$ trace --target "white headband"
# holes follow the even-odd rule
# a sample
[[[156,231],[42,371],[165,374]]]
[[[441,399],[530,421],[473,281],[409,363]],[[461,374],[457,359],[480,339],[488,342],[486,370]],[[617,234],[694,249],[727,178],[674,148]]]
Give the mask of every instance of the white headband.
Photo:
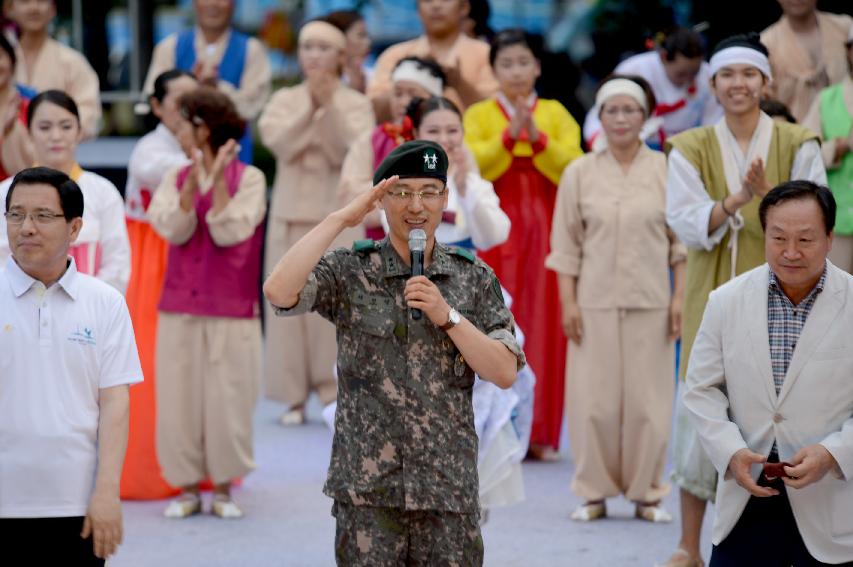
[[[428,69],[421,66],[417,61],[405,60],[400,63],[394,70],[391,77],[392,83],[405,80],[412,82],[422,87],[433,96],[442,96],[443,90],[443,85],[441,79],[431,74]]]
[[[648,117],[649,111],[647,98],[645,92],[641,86],[632,80],[620,78],[616,78],[607,82],[601,87],[596,95],[595,104],[595,110],[596,114],[600,113],[602,107],[606,100],[617,95],[626,95],[636,100],[644,110]]]
[[[710,73],[712,77],[724,67],[734,64],[741,64],[750,65],[758,69],[768,80],[772,79],[772,76],[768,57],[759,51],[750,47],[740,46],[732,46],[721,50],[715,53],[711,58],[709,63],[710,67]]]
[[[314,40],[325,42],[342,51],[346,49],[346,39],[344,34],[336,27],[324,21],[316,20],[307,23],[301,28],[298,38],[298,44],[301,45],[307,41]]]

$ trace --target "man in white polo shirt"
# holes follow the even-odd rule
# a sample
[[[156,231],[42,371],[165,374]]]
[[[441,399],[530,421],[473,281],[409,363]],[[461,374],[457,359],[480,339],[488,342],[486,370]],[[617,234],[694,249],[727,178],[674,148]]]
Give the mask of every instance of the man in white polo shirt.
[[[99,280],[79,273],[67,252],[81,230],[84,203],[80,188],[64,173],[40,166],[17,173],[5,200],[8,239],[12,254],[0,276],[0,533],[7,553],[14,547],[18,557],[29,556],[33,565],[104,565],[104,559],[115,552],[123,533],[119,486],[128,433],[128,385],[143,380],[129,315],[122,294]]]

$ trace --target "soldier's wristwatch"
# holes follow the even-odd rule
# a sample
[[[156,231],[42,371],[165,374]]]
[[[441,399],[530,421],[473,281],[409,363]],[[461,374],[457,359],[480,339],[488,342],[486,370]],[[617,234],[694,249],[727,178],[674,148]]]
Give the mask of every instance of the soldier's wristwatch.
[[[447,331],[455,326],[461,322],[461,316],[459,312],[453,308],[451,308],[448,315],[448,321],[443,325],[439,327],[442,331]]]

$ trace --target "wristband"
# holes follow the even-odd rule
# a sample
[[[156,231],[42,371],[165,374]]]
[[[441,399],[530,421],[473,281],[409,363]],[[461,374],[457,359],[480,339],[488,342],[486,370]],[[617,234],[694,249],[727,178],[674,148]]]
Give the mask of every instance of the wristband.
[[[721,207],[724,213],[729,217],[733,216],[734,213],[733,213],[729,211],[728,210],[725,205],[725,198],[720,201]]]

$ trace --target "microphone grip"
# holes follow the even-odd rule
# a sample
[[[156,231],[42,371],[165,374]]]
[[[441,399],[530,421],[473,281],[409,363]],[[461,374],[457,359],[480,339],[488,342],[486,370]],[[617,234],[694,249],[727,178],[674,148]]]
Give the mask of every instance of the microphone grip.
[[[411,259],[412,277],[422,275],[424,274],[423,266],[423,252],[419,251],[411,251]],[[412,308],[412,316],[413,320],[420,320],[422,317],[422,311],[416,308]]]

